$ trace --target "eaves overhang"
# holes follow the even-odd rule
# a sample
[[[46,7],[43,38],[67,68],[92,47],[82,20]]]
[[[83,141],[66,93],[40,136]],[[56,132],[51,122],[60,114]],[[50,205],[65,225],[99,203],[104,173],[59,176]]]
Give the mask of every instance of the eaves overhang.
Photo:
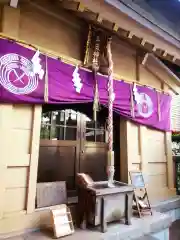
[[[154,33],[157,34],[165,40],[171,44],[175,46],[180,49],[180,40],[177,36],[173,36],[173,34],[168,31],[170,30],[165,29],[162,26],[158,25],[150,20],[148,19],[140,13],[131,7],[123,1],[119,0],[105,0],[105,2],[114,7],[126,15],[140,24],[144,27],[150,30]]]

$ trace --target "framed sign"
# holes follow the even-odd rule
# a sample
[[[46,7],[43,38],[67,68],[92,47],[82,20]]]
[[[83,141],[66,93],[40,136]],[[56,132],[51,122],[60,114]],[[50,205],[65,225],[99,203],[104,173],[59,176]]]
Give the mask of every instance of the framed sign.
[[[132,185],[136,188],[145,188],[145,185],[143,176],[142,172],[136,171],[133,172],[133,171],[128,174],[130,174],[130,178]]]
[[[140,217],[141,217],[143,213],[150,213],[152,216],[152,211],[150,203],[148,196],[147,190],[146,188],[144,179],[143,174],[141,171],[131,171],[129,172],[131,183],[134,187],[135,188],[134,191],[133,202],[134,200],[135,204],[133,207],[133,210],[138,212],[139,216]],[[139,189],[141,190],[141,194],[137,191],[135,191]],[[146,180],[147,182],[147,179]]]

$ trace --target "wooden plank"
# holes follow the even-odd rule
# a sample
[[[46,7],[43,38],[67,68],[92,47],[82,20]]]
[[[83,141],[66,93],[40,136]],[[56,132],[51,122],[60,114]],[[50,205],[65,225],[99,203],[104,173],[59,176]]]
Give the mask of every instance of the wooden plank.
[[[132,39],[132,38],[134,34],[134,33],[130,31],[127,36],[128,38]]]
[[[7,189],[5,190],[4,199],[4,211],[5,213],[16,212],[25,210],[26,204],[26,198],[27,188],[10,188],[12,189]]]
[[[26,105],[28,104],[23,105],[19,104],[17,105],[13,105],[13,119],[14,119],[12,123],[13,124],[12,127],[14,129],[25,129],[29,130],[31,129],[32,117],[32,105]],[[23,118],[22,116],[23,114]]]
[[[128,182],[128,141],[127,130],[128,121],[124,119],[121,119],[120,122],[120,149],[123,149],[123,151],[120,151],[120,171],[121,181],[126,182]]]
[[[82,12],[83,8],[82,6],[84,6],[78,2],[73,1],[69,0],[71,1],[64,0],[66,1],[61,1],[61,6],[65,9],[74,11],[81,10]]]
[[[7,160],[9,156],[9,152],[8,149],[11,148],[10,143],[12,116],[12,106],[11,104],[5,105],[1,104],[0,107],[0,144],[1,148],[0,155],[0,219],[3,217],[5,197],[6,178],[7,164]]]
[[[35,105],[34,108],[33,118],[32,127],[31,148],[30,152],[31,156],[30,163],[29,175],[28,192],[27,197],[28,195],[27,202],[27,213],[31,213],[34,212],[35,208],[35,204],[36,188],[37,182],[36,184],[37,179],[38,163],[39,149],[40,135],[41,121],[41,117],[42,107],[39,105]]]
[[[8,34],[14,37],[17,37],[18,39],[19,29],[20,14],[20,10],[19,8],[15,8],[17,9],[5,5],[3,9],[2,20],[2,32],[6,34]]]
[[[30,164],[30,154],[24,153],[18,152],[20,153],[16,153],[12,152],[14,153],[10,153],[10,155],[8,159],[7,160],[7,167],[28,167]]]
[[[139,126],[139,138],[140,142],[139,143],[140,147],[141,159],[141,171],[146,174],[148,173],[148,162],[146,157],[147,153],[146,150],[147,136],[148,132],[147,134],[147,128],[144,126]]]
[[[173,167],[174,162],[173,164],[172,153],[172,145],[171,132],[165,132],[164,135],[165,152],[166,156],[167,166],[167,174],[168,188],[171,190],[175,189],[174,188],[174,178],[173,174],[174,170],[173,172],[174,165]],[[165,91],[167,87],[168,86],[164,83],[162,86],[162,89]]]
[[[173,189],[174,188],[174,184],[173,169],[172,151],[172,149],[171,142],[172,144],[171,136],[171,132],[165,132],[165,140],[166,152],[167,168],[167,173],[168,187],[169,189]]]
[[[167,175],[165,174],[149,174],[148,177],[148,187],[150,188],[154,188],[157,184],[158,182],[158,186],[155,188],[159,189],[162,188],[167,187]]]
[[[12,122],[13,121],[12,112],[13,105],[9,104],[1,104],[0,107],[0,144],[1,148],[0,155],[0,219],[3,217],[5,196],[6,177],[7,163],[7,159],[9,158],[9,154],[12,146],[13,147],[15,148],[15,145],[10,145],[11,136]],[[2,10],[1,32],[4,34],[7,34],[12,36],[16,38],[18,38],[19,29],[20,13],[20,9],[14,9],[8,6],[4,6]]]
[[[153,163],[149,163],[148,166],[148,171],[150,175],[154,175],[158,174],[162,175],[160,174],[166,174],[167,172],[167,163],[165,162],[155,162]]]
[[[152,54],[147,53],[145,56],[145,57],[142,62],[142,63],[147,70],[152,74],[161,82],[165,82],[169,87],[171,89],[176,93],[180,93],[179,92],[180,79],[162,62],[156,57]],[[163,78],[161,72],[165,73],[169,79],[167,80]],[[155,71],[155,66],[159,68],[159,72]],[[176,84],[175,88],[173,84],[174,83]]]
[[[11,168],[7,168],[6,173],[6,189],[9,188],[26,188],[27,186],[28,172],[28,168],[26,167],[9,167]]]
[[[134,163],[133,161],[131,169],[133,171],[140,171],[140,166],[141,168],[140,163]]]
[[[11,137],[10,142],[12,146],[15,145],[13,146],[17,146],[12,149],[12,154],[27,154],[29,153],[29,149],[31,138],[31,130],[27,129],[29,130],[23,129],[13,129],[11,131],[12,133]],[[17,140],[18,138],[18,142]],[[23,116],[24,118],[24,115]]]
[[[67,202],[67,201],[66,182],[62,181],[57,181],[59,182],[51,182],[41,183],[37,183],[37,208],[41,208],[53,206],[62,204],[66,204]]]

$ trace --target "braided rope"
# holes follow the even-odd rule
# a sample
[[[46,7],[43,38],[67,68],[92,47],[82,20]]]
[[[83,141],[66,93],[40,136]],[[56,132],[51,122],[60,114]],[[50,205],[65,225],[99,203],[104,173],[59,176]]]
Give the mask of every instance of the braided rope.
[[[108,149],[109,151],[113,151],[113,99],[114,101],[113,96],[114,93],[113,88],[113,65],[111,49],[111,38],[108,39],[107,48],[107,54],[109,63],[109,67],[108,76],[109,74],[108,83],[108,128],[107,126],[108,134]]]
[[[48,57],[46,55],[45,59],[46,63],[46,67],[45,80],[44,95],[44,100],[47,104],[48,102],[49,96],[48,81],[48,65],[47,61]]]
[[[99,109],[99,99],[98,88],[97,77],[96,79],[97,72],[99,69],[99,64],[100,48],[100,39],[98,35],[97,34],[95,45],[95,49],[93,55],[92,63],[92,67],[94,75],[95,84],[94,95],[93,109],[94,115],[94,119],[96,122],[97,118],[97,112]]]

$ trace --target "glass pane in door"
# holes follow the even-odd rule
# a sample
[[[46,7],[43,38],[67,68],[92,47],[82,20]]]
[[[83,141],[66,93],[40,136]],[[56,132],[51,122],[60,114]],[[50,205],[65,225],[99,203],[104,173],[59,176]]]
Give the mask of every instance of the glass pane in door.
[[[89,142],[105,142],[106,138],[105,137],[106,133],[105,129],[105,125],[100,123],[101,122],[96,121],[96,122],[91,119],[88,117],[84,115],[84,118],[83,118],[85,122],[85,140]]]

